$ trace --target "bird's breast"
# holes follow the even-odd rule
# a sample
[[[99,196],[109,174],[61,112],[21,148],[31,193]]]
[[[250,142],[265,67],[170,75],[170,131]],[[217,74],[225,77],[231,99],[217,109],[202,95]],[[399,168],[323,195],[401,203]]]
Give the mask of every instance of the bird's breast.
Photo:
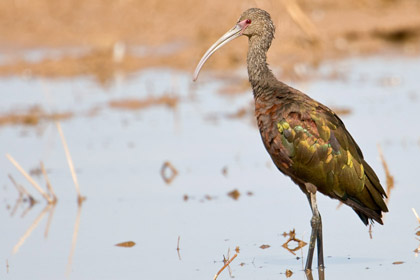
[[[289,175],[288,169],[290,168],[292,163],[289,154],[287,147],[282,143],[280,135],[278,128],[278,124],[279,120],[283,119],[284,110],[283,109],[283,104],[276,102],[277,103],[260,101],[257,99],[255,102],[255,114],[260,133],[265,147],[272,159],[275,164],[281,171],[287,175]]]

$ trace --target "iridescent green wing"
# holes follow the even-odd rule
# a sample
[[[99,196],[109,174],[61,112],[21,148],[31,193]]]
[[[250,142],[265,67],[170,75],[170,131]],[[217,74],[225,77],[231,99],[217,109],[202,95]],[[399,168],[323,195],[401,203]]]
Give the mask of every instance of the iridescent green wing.
[[[305,104],[306,108],[294,109],[283,115],[277,123],[277,128],[280,135],[281,142],[292,162],[290,169],[292,176],[315,185],[320,192],[344,202],[355,208],[359,207],[386,211],[386,206],[383,200],[385,193],[372,169],[364,160],[362,152],[337,115],[325,106],[315,102],[315,104]]]

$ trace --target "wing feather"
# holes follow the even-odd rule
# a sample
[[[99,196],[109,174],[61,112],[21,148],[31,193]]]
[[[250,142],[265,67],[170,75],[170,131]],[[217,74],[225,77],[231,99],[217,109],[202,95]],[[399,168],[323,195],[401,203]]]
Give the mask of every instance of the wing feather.
[[[365,223],[370,218],[381,223],[381,211],[388,211],[384,199],[386,195],[374,171],[365,161],[361,150],[340,119],[334,112],[325,106],[318,103],[313,104],[300,104],[300,107],[288,105],[287,110],[283,110],[277,122],[277,128],[279,141],[274,141],[282,144],[288,155],[291,163],[289,169],[285,173],[295,180],[311,183],[317,187],[318,191],[330,197],[338,199],[352,207]]]

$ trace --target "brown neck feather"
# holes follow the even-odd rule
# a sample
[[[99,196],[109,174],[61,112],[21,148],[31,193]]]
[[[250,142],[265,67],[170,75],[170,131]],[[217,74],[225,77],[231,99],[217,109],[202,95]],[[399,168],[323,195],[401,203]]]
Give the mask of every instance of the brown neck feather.
[[[270,94],[270,87],[279,82],[274,76],[272,72],[269,68],[266,59],[267,59],[266,54],[269,48],[271,43],[272,37],[268,36],[253,36],[249,38],[249,47],[247,59],[247,64],[249,80],[253,89],[254,97],[256,98],[262,95]]]

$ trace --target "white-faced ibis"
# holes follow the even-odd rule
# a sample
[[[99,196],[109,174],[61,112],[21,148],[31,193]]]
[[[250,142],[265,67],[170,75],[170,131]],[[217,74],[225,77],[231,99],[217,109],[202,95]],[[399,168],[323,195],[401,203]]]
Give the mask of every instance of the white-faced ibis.
[[[316,192],[318,191],[351,207],[366,226],[374,221],[382,224],[382,212],[388,212],[384,199],[386,194],[373,170],[364,159],[362,152],[357,144],[341,120],[332,110],[301,92],[277,80],[268,66],[266,60],[266,54],[274,37],[275,28],[270,16],[266,11],[256,8],[245,10],[234,27],[225,34],[213,45],[208,49],[197,66],[194,75],[194,82],[197,78],[200,70],[208,58],[217,50],[230,41],[243,35],[248,37],[249,45],[247,60],[247,66],[250,83],[252,87],[255,101],[255,114],[263,142],[274,163],[280,171],[291,178],[307,196],[313,215],[311,221],[312,228],[305,270],[311,271],[315,243],[317,243],[318,255],[318,270],[324,270],[322,235],[322,226],[321,217],[316,205]]]

